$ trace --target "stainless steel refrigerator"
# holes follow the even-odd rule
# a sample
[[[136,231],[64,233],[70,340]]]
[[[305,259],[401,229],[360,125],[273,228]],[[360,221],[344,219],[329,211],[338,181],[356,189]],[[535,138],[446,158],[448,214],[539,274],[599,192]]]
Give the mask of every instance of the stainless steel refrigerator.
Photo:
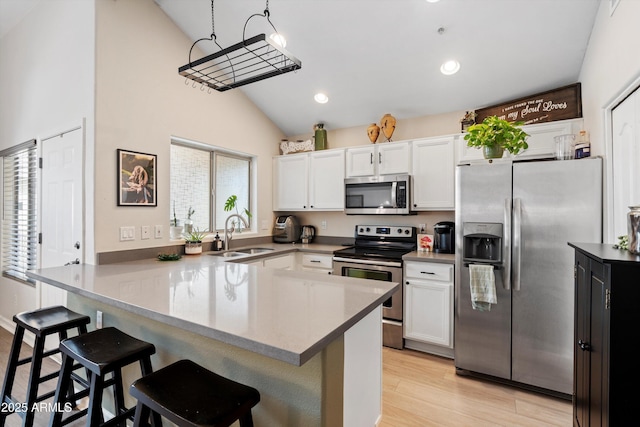
[[[573,253],[567,241],[602,242],[602,162],[599,157],[578,160],[514,162],[502,160],[489,164],[459,165],[456,171],[456,246],[455,305],[455,365],[459,373],[469,372],[483,374],[564,394],[571,394],[573,377],[574,289]],[[469,268],[473,264],[493,264],[497,302],[487,311],[472,309]]]

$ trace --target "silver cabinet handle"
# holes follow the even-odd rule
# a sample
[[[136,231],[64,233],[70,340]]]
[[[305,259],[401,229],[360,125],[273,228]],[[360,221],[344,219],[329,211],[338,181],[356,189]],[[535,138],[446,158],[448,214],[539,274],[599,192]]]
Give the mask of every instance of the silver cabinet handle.
[[[80,242],[78,241],[76,241],[74,245],[75,250],[76,249],[80,249]]]
[[[370,164],[373,164],[373,153],[371,153],[370,156]]]
[[[434,275],[437,273],[432,272],[428,272],[422,271],[419,273],[424,274],[430,275]]]

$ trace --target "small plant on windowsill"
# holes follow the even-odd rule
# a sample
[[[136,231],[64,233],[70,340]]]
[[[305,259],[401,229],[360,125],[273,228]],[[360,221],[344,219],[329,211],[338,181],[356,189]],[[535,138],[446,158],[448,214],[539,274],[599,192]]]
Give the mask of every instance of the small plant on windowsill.
[[[195,227],[190,232],[182,234],[185,240],[185,254],[198,254],[202,253],[202,243],[204,238],[208,235],[208,231],[202,231]]]

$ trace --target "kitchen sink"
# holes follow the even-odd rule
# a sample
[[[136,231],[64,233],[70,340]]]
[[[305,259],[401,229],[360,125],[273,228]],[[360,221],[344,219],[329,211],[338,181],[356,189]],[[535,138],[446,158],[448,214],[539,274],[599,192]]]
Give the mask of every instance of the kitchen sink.
[[[213,256],[218,256],[228,258],[244,256],[247,254],[233,251],[230,252],[225,252],[217,254],[209,254]]]
[[[255,247],[257,248],[253,248],[241,249],[234,252],[236,252],[244,254],[256,254],[273,251],[275,249],[271,248],[265,248]]]

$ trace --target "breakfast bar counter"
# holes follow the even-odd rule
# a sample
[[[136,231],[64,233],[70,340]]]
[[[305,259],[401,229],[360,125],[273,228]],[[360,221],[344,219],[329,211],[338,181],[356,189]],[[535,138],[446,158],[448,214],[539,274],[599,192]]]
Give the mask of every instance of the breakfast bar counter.
[[[68,292],[67,307],[91,316],[95,325],[97,311],[102,312],[104,326],[113,326],[156,345],[157,353],[152,360],[156,369],[180,359],[188,358],[220,374],[258,389],[263,398],[255,410],[255,425],[374,425],[381,414],[381,304],[399,287],[397,283],[364,280],[306,272],[271,269],[226,261],[221,257],[204,255],[187,256],[177,261],[146,260],[104,265],[73,265],[29,271],[28,276]]]

